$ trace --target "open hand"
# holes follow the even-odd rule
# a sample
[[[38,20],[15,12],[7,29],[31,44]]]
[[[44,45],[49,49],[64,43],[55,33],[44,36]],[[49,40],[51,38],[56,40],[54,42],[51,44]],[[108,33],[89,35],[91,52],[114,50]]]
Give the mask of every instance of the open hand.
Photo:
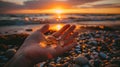
[[[52,34],[50,37],[43,34],[46,33],[49,29],[49,25],[46,25],[44,26],[40,29],[39,29],[27,37],[23,44],[17,52],[15,56],[18,57],[16,56],[22,55],[25,59],[31,61],[29,62],[34,64],[44,61],[48,59],[51,59],[69,50],[76,45],[75,37],[76,38],[78,34],[77,32],[74,32],[76,26],[74,25],[70,25],[68,24],[66,25],[60,30]],[[49,42],[48,39],[52,41],[51,42],[53,41],[53,44],[50,45],[46,42]]]

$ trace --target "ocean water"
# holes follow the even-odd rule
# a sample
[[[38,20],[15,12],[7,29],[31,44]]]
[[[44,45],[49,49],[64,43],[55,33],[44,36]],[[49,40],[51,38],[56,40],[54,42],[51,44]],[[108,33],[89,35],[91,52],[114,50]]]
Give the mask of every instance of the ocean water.
[[[114,27],[119,26],[120,26],[120,15],[118,14],[68,14],[62,15],[46,14],[17,14],[15,15],[0,15],[0,35],[18,34],[21,33],[31,33],[36,30],[40,28],[44,25],[46,24],[50,24],[51,28],[52,27],[56,25],[63,24],[74,24],[79,27],[79,26],[84,25],[82,26],[87,25],[92,26],[97,25],[97,26],[101,25]],[[33,29],[33,31],[26,31],[26,29]],[[27,16],[27,23],[26,21],[25,17],[26,18]],[[116,27],[119,28],[120,28],[120,27]]]

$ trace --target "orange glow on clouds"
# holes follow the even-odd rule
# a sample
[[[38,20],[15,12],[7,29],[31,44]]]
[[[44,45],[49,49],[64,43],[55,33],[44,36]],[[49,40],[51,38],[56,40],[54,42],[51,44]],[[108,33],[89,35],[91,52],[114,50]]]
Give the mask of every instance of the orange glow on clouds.
[[[33,10],[16,10],[6,12],[8,13],[18,13],[19,14],[26,13],[30,14],[31,13],[53,13],[57,14],[64,13],[94,13],[107,14],[105,13],[110,14],[120,14],[120,8],[86,8],[72,9],[61,9],[57,8],[59,9],[51,9],[37,10],[39,9]]]

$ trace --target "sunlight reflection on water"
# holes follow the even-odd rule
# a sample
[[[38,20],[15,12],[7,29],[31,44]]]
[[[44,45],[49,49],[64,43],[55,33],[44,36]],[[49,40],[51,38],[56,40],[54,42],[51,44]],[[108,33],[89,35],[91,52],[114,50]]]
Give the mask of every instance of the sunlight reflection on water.
[[[40,24],[38,25],[30,25],[16,26],[6,26],[0,27],[0,35],[5,35],[14,34],[25,33],[30,34],[38,29],[39,29],[44,25],[46,24]],[[93,26],[96,27],[98,25],[109,25],[108,26],[112,25],[110,26],[115,25],[120,25],[120,22],[119,24],[120,21],[118,21],[116,22],[105,22],[107,23],[103,22],[82,22],[78,23],[80,22],[68,23],[60,23],[54,24],[50,24],[50,29],[57,31],[63,26],[66,24],[70,24],[73,25],[73,24],[77,26],[76,29],[80,29],[81,26],[87,26],[85,25],[89,26]],[[32,29],[32,31],[26,31],[26,29]],[[108,24],[108,23],[109,23],[110,24]]]

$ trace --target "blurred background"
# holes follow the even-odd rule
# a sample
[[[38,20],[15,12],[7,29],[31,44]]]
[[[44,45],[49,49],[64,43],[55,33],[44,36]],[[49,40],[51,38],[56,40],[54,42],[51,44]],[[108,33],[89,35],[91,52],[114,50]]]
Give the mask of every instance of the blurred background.
[[[119,67],[120,61],[120,10],[120,0],[0,0],[0,67],[2,67],[11,59],[22,44],[28,35],[32,33],[43,26],[43,25],[48,24],[50,25],[49,31],[45,33],[45,35],[49,35],[57,31],[62,28],[65,24],[69,24],[73,25],[73,24],[77,26],[76,31],[80,32],[77,38],[77,46],[69,51],[64,53],[63,55],[53,59],[42,62],[35,66],[40,67]]]

